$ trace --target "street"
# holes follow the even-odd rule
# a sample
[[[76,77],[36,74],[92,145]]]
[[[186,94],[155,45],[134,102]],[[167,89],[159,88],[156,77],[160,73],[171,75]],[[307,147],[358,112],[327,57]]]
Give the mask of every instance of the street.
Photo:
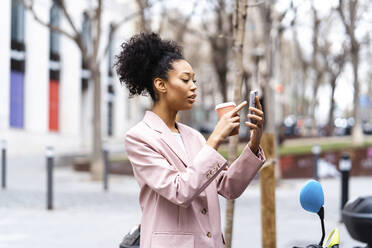
[[[109,191],[104,193],[102,182],[92,182],[88,173],[84,172],[74,172],[71,167],[56,167],[54,173],[54,210],[46,210],[46,171],[45,158],[11,159],[8,163],[7,189],[0,191],[0,248],[23,248],[28,247],[43,248],[90,247],[88,248],[118,247],[123,235],[139,222],[141,214],[138,202],[139,189],[134,178],[130,176],[111,175],[109,179]],[[277,239],[277,247],[281,248],[306,245],[319,242],[321,235],[320,222],[317,215],[309,213],[302,209],[299,202],[299,192],[308,179],[295,179],[291,180],[282,180],[276,191]],[[260,198],[258,181],[254,180],[240,198],[236,200],[233,241],[233,247],[239,248],[243,247],[260,248],[261,242]],[[361,244],[350,237],[343,224],[339,224],[340,212],[340,183],[338,178],[321,179],[325,196],[325,226],[327,234],[335,227],[339,227],[341,243],[341,247],[353,247]],[[371,177],[353,177],[350,182],[350,199],[363,195],[372,195]],[[222,222],[224,226],[225,198],[220,198]]]

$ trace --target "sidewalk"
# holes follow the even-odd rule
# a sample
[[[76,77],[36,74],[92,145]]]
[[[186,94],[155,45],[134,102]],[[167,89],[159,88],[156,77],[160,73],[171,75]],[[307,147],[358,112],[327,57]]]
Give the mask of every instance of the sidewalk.
[[[123,235],[139,222],[141,214],[138,199],[139,190],[136,182],[132,176],[111,175],[109,179],[109,192],[103,192],[103,183],[90,181],[89,173],[75,172],[69,167],[59,167],[54,170],[54,210],[50,211],[46,210],[46,167],[44,158],[28,158],[8,161],[8,167],[7,190],[0,190],[0,248],[23,248],[27,247],[42,248],[79,248],[83,247],[96,248],[117,248]],[[276,192],[277,230],[277,247],[281,248],[290,247],[294,245],[301,246],[312,243],[318,243],[321,236],[320,224],[317,215],[309,213],[302,209],[299,203],[299,193],[301,188],[307,180],[300,179],[296,180],[283,180]],[[260,198],[258,181],[254,181],[236,202],[233,247],[238,248],[242,247],[261,248]],[[344,226],[339,223],[340,187],[338,179],[321,179],[325,194],[325,222],[327,234],[334,226],[340,229],[341,247],[353,247],[361,244],[351,239]],[[372,177],[357,177],[350,180],[350,199],[361,195],[372,195]],[[222,224],[224,224],[225,201],[221,196],[220,200],[221,206]]]

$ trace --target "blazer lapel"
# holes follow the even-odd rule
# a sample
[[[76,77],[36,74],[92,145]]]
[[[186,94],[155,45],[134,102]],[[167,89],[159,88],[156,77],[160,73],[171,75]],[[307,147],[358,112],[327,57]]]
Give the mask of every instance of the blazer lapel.
[[[160,137],[168,146],[182,161],[185,165],[186,167],[190,165],[191,164],[187,155],[174,136],[171,131],[159,116],[154,113],[155,112],[150,111],[146,111],[143,121],[151,128],[161,133]],[[187,136],[184,136],[185,134],[184,135],[180,129],[181,136],[183,139],[185,146],[186,150],[189,151],[189,148],[185,141]],[[177,125],[178,129],[181,125]]]

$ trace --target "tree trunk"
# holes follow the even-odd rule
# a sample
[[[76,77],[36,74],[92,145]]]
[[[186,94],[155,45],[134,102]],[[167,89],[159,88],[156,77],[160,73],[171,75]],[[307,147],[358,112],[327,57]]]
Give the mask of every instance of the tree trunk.
[[[264,151],[267,161],[261,169],[260,172],[260,187],[261,203],[262,241],[262,248],[276,248],[276,218],[275,195],[275,187],[276,183],[275,178],[275,162],[274,158],[276,157],[275,146],[275,138],[273,134],[268,133],[264,133],[262,140],[261,145]]]
[[[357,40],[355,32],[356,28],[357,30],[356,24],[358,20],[357,12],[359,12],[358,7],[358,0],[348,1],[348,6],[345,8],[343,0],[339,0],[339,5],[337,9],[345,29],[345,34],[349,37],[351,49],[349,53],[351,57],[352,67],[353,67],[354,85],[354,93],[353,97],[354,111],[353,115],[355,123],[352,129],[352,143],[355,145],[359,145],[364,143],[364,137],[362,128],[361,117],[361,112],[359,106],[359,94],[360,90],[358,77],[359,61],[359,56],[361,43]],[[348,11],[348,15],[345,14],[345,9]]]
[[[91,74],[94,87],[94,109],[93,132],[93,136],[91,160],[91,178],[94,180],[103,180],[103,160],[102,141],[101,118],[101,82],[99,66],[94,62],[90,62],[90,68]]]
[[[358,45],[354,44],[356,45],[352,45],[352,61],[354,80],[354,97],[353,101],[354,107],[354,114],[353,116],[355,121],[354,126],[352,130],[352,143],[355,145],[359,145],[363,144],[364,141],[364,137],[362,128],[361,117],[361,113],[359,105],[359,94],[360,90],[358,77],[359,59],[359,49]]]
[[[261,7],[261,17],[264,24],[265,54],[266,71],[265,76],[264,95],[265,131],[262,137],[262,144],[265,148],[265,156],[267,153],[267,161],[260,172],[261,211],[262,248],[276,248],[276,234],[275,211],[275,189],[276,183],[275,176],[276,166],[275,162],[277,141],[276,141],[275,108],[276,104],[275,97],[275,79],[278,79],[275,74],[275,59],[278,42],[275,40],[278,38],[277,31],[278,25],[277,20],[272,17],[271,3],[267,3]]]
[[[331,82],[331,100],[329,113],[328,118],[328,122],[327,136],[331,136],[333,135],[334,127],[334,109],[335,105],[334,96],[335,92],[336,84],[337,77],[333,77],[332,75]]]
[[[311,103],[311,110],[310,114],[312,119],[312,127],[311,132],[312,136],[316,136],[317,134],[317,126],[315,114],[315,110],[317,105],[317,97],[318,91],[322,77],[322,73],[316,72],[317,75],[314,83],[312,100]]]
[[[227,81],[226,77],[228,70],[228,50],[229,46],[227,40],[226,42],[226,38],[215,37],[211,39],[210,40],[212,51],[211,50],[212,56],[212,63],[217,75],[219,89],[221,93],[223,99],[223,103],[227,101]],[[221,33],[224,30],[220,30]]]
[[[235,75],[234,94],[234,101],[237,105],[241,103],[240,102],[242,97],[241,93],[244,73],[243,60],[243,52],[245,32],[245,28],[247,12],[246,5],[247,7],[247,0],[235,0],[235,18],[236,22],[234,36],[234,52],[236,71]],[[225,248],[231,248],[232,244],[233,221],[234,215],[234,200],[227,200],[226,213],[225,236]],[[228,160],[230,165],[236,158],[237,156],[239,138],[239,134],[234,136],[229,137]]]
[[[220,91],[222,95],[223,101],[223,102],[227,102],[227,81],[226,77],[227,73],[227,66],[226,64],[226,68],[220,68],[219,72],[218,70],[217,73],[218,79]]]
[[[149,4],[148,0],[136,0],[137,6],[140,11],[140,18],[138,24],[138,28],[140,32],[149,32],[151,29],[151,22],[146,15],[145,11],[148,9],[149,5]]]
[[[264,97],[265,103],[264,101],[265,123],[265,131],[271,133],[275,133],[275,96],[273,74],[273,51],[272,49],[273,41],[271,36],[272,32],[272,19],[271,15],[272,15],[270,3],[266,3],[268,4],[261,6],[261,15],[264,26],[265,61],[266,67],[263,78],[264,80]]]

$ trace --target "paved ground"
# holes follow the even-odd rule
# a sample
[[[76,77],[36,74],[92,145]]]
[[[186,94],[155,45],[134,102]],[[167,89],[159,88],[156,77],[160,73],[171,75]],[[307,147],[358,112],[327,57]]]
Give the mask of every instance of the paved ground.
[[[141,215],[138,203],[138,189],[137,184],[131,176],[110,176],[110,192],[104,192],[102,184],[90,181],[88,173],[77,173],[68,167],[58,167],[55,171],[55,190],[54,211],[46,211],[46,181],[45,162],[43,158],[28,158],[9,161],[7,190],[0,190],[0,248],[24,248],[28,247],[39,248],[112,248],[117,247],[124,233],[128,232],[139,220]],[[298,200],[300,190],[306,180],[283,180],[276,192],[277,214],[277,247],[282,248],[290,247],[294,245],[303,246],[310,243],[317,243],[321,235],[320,224],[316,215],[305,212],[301,207]],[[256,248],[261,247],[260,208],[259,204],[260,200],[258,182],[254,181],[236,202],[233,244],[235,248],[245,247]],[[351,239],[344,226],[338,222],[339,218],[339,205],[340,187],[338,179],[323,179],[321,182],[325,192],[325,201],[326,231],[329,232],[334,227],[339,227],[343,247],[350,248],[361,244]],[[351,179],[350,198],[354,198],[361,195],[372,195],[372,177],[359,177]],[[222,215],[224,220],[225,200],[220,198]]]

